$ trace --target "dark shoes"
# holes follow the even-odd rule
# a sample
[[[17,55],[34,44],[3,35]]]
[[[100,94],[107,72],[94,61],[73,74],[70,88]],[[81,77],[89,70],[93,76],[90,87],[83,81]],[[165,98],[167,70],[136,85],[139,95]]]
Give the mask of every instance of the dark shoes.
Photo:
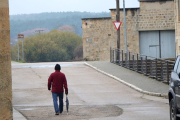
[[[55,115],[59,115],[59,112],[58,112],[56,113],[55,114]]]
[[[55,115],[59,115],[60,112],[60,114],[64,111],[59,112],[55,113]]]

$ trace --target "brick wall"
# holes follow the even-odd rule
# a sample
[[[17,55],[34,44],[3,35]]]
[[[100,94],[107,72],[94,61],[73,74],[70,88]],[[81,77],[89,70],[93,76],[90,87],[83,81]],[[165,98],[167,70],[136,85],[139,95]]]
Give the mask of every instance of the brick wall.
[[[8,0],[0,0],[0,120],[12,120],[13,116],[12,115],[12,87],[11,70],[11,62],[10,39],[10,34],[9,17],[9,5]]]
[[[161,30],[173,30],[175,29],[174,10],[174,1],[165,1],[161,2],[140,2],[140,8],[126,8],[126,22],[127,30],[126,28],[127,34],[127,42],[128,50],[134,52],[139,53],[139,31]],[[111,18],[107,19],[83,19],[83,23],[82,21],[83,27],[83,36],[84,58],[89,58],[89,60],[109,60],[109,50],[110,46],[112,47],[116,47],[117,33],[112,21],[116,21],[116,9],[111,9]],[[120,21],[122,21],[123,22],[120,28],[120,49],[125,49],[124,30],[124,22],[123,9],[120,9]],[[86,40],[88,38],[92,38],[93,42],[89,43],[88,44]],[[108,34],[112,34],[109,37]],[[87,22],[87,26],[85,25]],[[100,50],[97,49],[100,48]]]

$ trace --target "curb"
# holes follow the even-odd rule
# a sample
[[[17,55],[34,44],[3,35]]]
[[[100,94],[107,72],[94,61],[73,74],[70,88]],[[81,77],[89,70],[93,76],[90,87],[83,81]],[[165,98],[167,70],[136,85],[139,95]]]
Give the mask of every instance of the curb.
[[[157,93],[145,91],[139,88],[138,87],[127,82],[118,78],[118,77],[112,75],[101,70],[85,62],[84,63],[84,64],[90,67],[103,74],[116,80],[129,87],[141,93],[153,96],[162,97],[168,98],[168,95],[160,93]]]

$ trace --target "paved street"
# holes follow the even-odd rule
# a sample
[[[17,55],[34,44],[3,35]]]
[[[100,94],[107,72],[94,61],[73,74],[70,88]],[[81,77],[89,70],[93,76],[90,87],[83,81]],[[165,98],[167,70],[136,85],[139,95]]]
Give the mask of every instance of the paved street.
[[[47,80],[50,74],[50,73],[54,72],[54,67],[56,63],[18,63],[12,62],[12,69],[13,91],[13,107],[29,120],[68,120],[81,119],[85,120],[89,119],[96,120],[156,120],[169,120],[169,111],[168,100],[163,98],[145,95],[134,90],[128,87],[113,79],[102,74],[87,66],[82,62],[64,62],[60,63],[62,67],[62,72],[66,74],[69,89],[69,93],[68,97],[70,102],[69,114],[67,116],[65,106],[63,114],[56,116],[54,115],[54,111],[51,94],[47,89]]]

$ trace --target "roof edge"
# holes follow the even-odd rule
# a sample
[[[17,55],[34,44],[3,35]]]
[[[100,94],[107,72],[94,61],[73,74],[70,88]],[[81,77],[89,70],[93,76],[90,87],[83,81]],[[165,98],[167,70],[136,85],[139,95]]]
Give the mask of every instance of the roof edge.
[[[140,7],[137,7],[133,8],[125,8],[126,10],[139,9],[140,9]],[[116,8],[111,8],[113,9],[108,9],[111,10],[116,10]],[[121,10],[123,10],[123,8],[118,8]]]
[[[81,20],[94,19],[111,19],[111,17],[99,17],[95,18],[82,18]]]
[[[137,0],[140,2],[154,2],[167,1],[175,1],[173,0]]]

